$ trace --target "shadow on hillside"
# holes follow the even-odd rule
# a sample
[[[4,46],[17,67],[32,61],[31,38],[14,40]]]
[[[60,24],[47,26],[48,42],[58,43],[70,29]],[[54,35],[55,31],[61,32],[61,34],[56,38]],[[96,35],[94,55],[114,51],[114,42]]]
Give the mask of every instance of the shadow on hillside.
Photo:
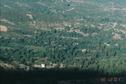
[[[1,82],[0,84],[126,84],[126,76],[123,75],[123,72],[122,74],[114,75],[103,74],[103,73],[90,70],[86,71],[80,71],[80,70],[76,68],[74,69],[36,69],[27,71],[21,70],[1,70],[0,72],[1,76],[0,78]]]

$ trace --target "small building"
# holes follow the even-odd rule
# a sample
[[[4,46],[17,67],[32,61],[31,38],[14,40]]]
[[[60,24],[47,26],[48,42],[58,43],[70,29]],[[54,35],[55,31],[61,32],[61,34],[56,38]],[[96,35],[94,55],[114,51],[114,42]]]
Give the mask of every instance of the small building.
[[[30,70],[30,67],[26,65],[22,64],[19,64],[19,69],[22,69],[28,71]]]
[[[61,63],[59,67],[60,68],[64,68],[65,67],[64,64]]]
[[[46,68],[46,65],[44,64],[34,64],[33,67],[36,68]]]
[[[41,64],[41,68],[45,68],[47,66],[45,64]]]
[[[82,53],[83,51],[84,53],[88,50],[86,49],[82,49]]]

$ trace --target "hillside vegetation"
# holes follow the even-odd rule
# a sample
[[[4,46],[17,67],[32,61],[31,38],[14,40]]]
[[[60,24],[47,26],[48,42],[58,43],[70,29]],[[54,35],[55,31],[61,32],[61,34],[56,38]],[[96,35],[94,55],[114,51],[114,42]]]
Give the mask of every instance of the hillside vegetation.
[[[11,63],[15,62],[19,64],[24,64],[28,66],[31,66],[35,64],[47,64],[45,65],[57,64],[56,68],[60,68],[62,64],[62,66],[67,68],[71,68],[75,67],[84,70],[91,70],[98,71],[106,73],[115,74],[119,73],[126,72],[126,14],[126,0],[0,0],[0,56],[0,60],[5,61],[3,62]]]

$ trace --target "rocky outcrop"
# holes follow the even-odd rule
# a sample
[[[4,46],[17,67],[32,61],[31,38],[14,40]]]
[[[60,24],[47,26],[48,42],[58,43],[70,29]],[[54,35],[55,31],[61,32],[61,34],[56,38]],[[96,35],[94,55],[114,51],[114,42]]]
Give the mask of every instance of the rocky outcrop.
[[[7,32],[8,30],[8,28],[6,26],[2,25],[0,25],[0,32]]]

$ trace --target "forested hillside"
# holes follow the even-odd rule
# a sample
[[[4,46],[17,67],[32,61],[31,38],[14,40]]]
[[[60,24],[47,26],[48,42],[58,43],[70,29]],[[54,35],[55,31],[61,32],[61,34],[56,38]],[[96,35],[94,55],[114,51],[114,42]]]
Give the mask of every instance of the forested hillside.
[[[11,64],[16,67],[17,67],[21,64],[28,66],[38,65],[42,64],[46,64],[47,66],[51,66],[55,68],[73,68],[75,67],[84,70],[91,70],[98,71],[106,73],[115,74],[126,72],[126,14],[126,0],[0,0],[0,61],[1,65],[3,62]]]

